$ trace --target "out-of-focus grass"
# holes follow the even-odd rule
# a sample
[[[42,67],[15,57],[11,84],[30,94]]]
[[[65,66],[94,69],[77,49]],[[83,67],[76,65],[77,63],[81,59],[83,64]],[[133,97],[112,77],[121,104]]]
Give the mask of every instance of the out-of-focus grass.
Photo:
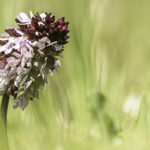
[[[61,60],[62,66],[58,73],[55,72],[50,79],[50,84],[45,91],[40,92],[40,99],[30,103],[28,107],[25,111],[17,110],[12,110],[12,101],[10,102],[8,116],[8,133],[10,150],[100,150],[118,150],[122,149],[127,150],[133,149],[140,150],[148,150],[150,145],[149,139],[150,137],[150,113],[149,109],[150,103],[149,99],[150,79],[150,71],[149,67],[150,61],[150,44],[149,39],[150,27],[149,8],[150,2],[147,0],[91,0],[37,0],[6,0],[0,2],[0,31],[3,32],[6,26],[16,26],[14,20],[15,16],[21,11],[29,12],[30,9],[35,13],[44,11],[51,12],[59,18],[65,15],[70,24],[70,37],[69,44],[65,46],[64,59]],[[4,149],[0,144],[0,150]],[[0,141],[4,138],[0,136]]]

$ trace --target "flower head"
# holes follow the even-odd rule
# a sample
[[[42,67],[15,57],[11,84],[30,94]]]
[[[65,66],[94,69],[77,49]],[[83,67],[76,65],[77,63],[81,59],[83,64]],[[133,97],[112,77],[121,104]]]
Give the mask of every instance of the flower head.
[[[14,108],[20,107],[23,109],[27,106],[28,102],[38,97],[38,90],[40,87],[44,87],[46,83],[48,83],[47,75],[52,73],[53,70],[58,68],[61,66],[60,61],[55,57],[59,56],[63,56],[62,53],[63,49],[63,45],[67,43],[69,29],[68,31],[68,24],[70,23],[64,21],[64,17],[55,21],[55,17],[50,14],[44,13],[34,15],[30,11],[30,19],[26,14],[22,12],[17,16],[16,21],[19,27],[20,28],[6,28],[6,33],[2,35],[4,37],[0,39],[0,95],[6,93],[14,97]]]

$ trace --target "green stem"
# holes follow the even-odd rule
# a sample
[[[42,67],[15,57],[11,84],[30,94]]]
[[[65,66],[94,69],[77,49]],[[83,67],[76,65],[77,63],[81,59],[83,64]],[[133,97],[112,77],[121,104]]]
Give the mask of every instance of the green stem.
[[[8,108],[9,98],[10,96],[8,94],[4,94],[2,100],[1,106],[1,110],[3,118],[6,128],[7,128],[7,112]]]
[[[7,150],[9,149],[8,144],[7,129],[7,114],[9,99],[10,96],[8,94],[4,94],[2,100],[1,104],[0,117],[0,148],[4,149],[2,150]]]

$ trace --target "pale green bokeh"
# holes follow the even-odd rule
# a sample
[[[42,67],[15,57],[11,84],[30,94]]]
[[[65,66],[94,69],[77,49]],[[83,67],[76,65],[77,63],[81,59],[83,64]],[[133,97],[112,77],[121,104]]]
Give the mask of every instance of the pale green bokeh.
[[[27,13],[32,9],[33,13],[40,12],[50,12],[58,18],[65,16],[66,20],[70,22],[70,34],[69,44],[65,45],[64,58],[61,60],[62,66],[58,73],[54,72],[50,79],[50,84],[44,91],[40,91],[40,99],[30,103],[25,112],[18,109],[14,110],[12,107],[12,100],[10,101],[8,115],[8,130],[9,146],[10,150],[123,150],[129,150],[133,149],[140,150],[149,150],[150,144],[150,91],[150,27],[150,0],[4,0],[0,2],[0,32],[4,32],[5,27],[10,26],[16,26],[14,19],[21,10]],[[132,104],[125,108],[126,99],[132,99]],[[139,106],[136,110],[134,109],[139,101]],[[0,137],[1,142],[5,137]],[[1,144],[0,150],[4,150]]]

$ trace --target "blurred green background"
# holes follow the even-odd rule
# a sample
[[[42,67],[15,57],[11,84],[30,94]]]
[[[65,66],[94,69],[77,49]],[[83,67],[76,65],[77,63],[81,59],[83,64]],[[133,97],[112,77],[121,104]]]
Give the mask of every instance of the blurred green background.
[[[33,13],[40,12],[50,12],[58,18],[65,16],[66,20],[70,22],[70,34],[69,44],[65,45],[64,59],[61,59],[62,65],[58,73],[54,72],[50,79],[50,84],[44,91],[40,91],[40,99],[30,103],[24,112],[19,109],[14,110],[12,107],[12,100],[10,101],[8,113],[8,137],[10,150],[129,150],[133,149],[140,150],[149,150],[150,146],[150,66],[150,0],[4,0],[0,2],[0,31],[2,34],[7,26],[12,27],[17,25],[14,20],[17,14],[22,11],[28,13],[31,9]],[[0,150],[4,149],[0,144]],[[1,141],[4,137],[0,137]]]

